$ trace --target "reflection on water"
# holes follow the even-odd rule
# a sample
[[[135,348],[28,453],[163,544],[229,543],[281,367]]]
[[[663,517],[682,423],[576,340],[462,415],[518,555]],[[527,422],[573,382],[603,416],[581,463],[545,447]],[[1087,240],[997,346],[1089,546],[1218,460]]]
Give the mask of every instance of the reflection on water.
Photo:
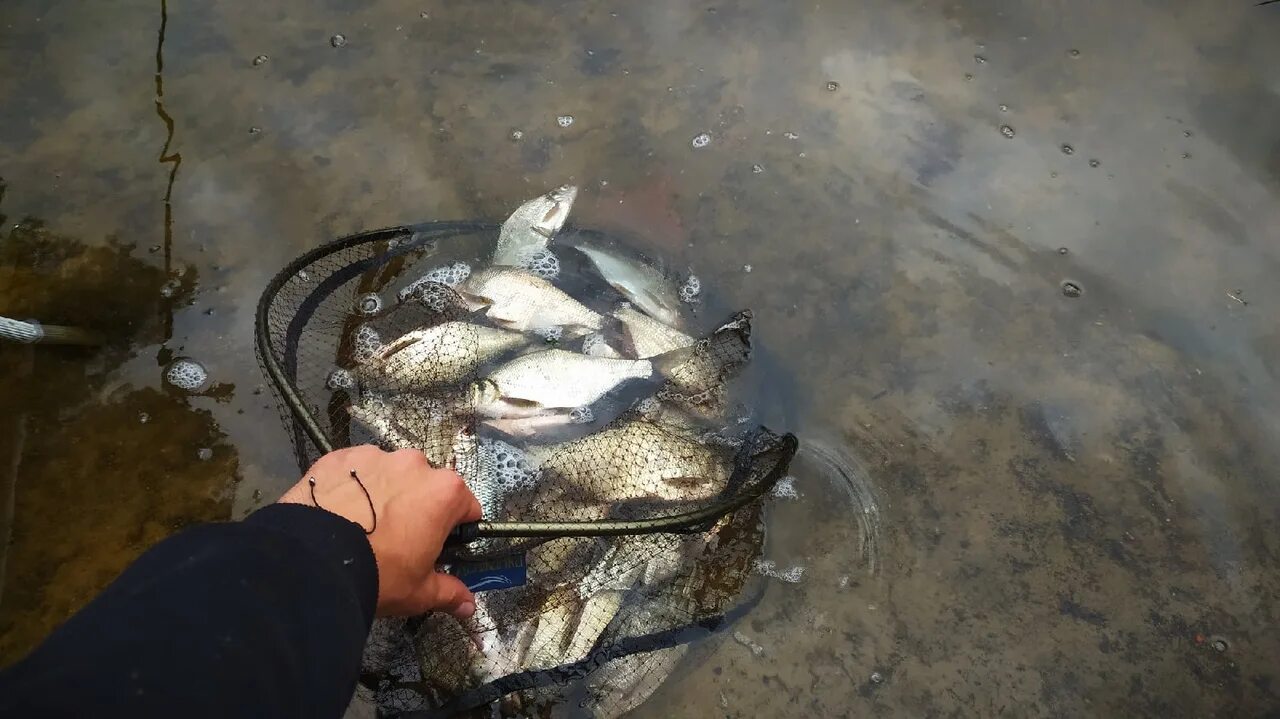
[[[25,491],[56,483],[66,454],[108,457],[127,434],[175,448],[146,493],[115,468],[108,484],[151,512],[157,486],[205,487],[161,526],[227,510],[194,498],[233,492],[236,517],[290,484],[296,469],[251,352],[253,302],[269,277],[288,260],[333,235],[431,219],[500,218],[523,199],[569,180],[582,187],[573,222],[612,231],[676,267],[696,267],[700,285],[728,306],[754,309],[761,419],[829,448],[803,456],[795,468],[797,499],[774,499],[767,558],[778,575],[803,566],[798,582],[766,577],[762,603],[729,634],[691,654],[638,715],[1036,714],[1063,715],[1255,714],[1277,702],[1271,598],[1280,590],[1274,568],[1280,344],[1270,308],[1280,305],[1277,195],[1280,97],[1274,90],[1276,7],[1233,2],[1142,5],[965,2],[939,7],[887,2],[793,5],[752,0],[730,4],[465,3],[414,8],[386,0],[360,5],[119,2],[108,8],[18,0],[6,3],[0,62],[24,71],[0,74],[0,150],[5,212],[46,218],[53,232],[82,239],[84,251],[58,260],[58,293],[32,280],[3,299],[37,298],[120,331],[128,346],[88,353],[3,348],[5,392],[41,388],[48,396],[4,430],[0,472],[18,460],[18,525]],[[71,610],[95,581],[16,593],[47,551],[78,557],[106,544],[47,513],[12,546],[1,605],[7,648],[29,644],[48,624],[15,622]],[[194,357],[225,390],[214,396],[161,392],[164,363]],[[100,496],[60,494],[87,515]],[[119,413],[147,411],[151,423],[121,424]]]
[[[162,329],[157,319],[165,273],[134,257],[134,248],[110,237],[103,246],[90,246],[48,230],[43,222],[26,217],[0,233],[0,307],[13,316],[92,328],[107,338],[102,348],[0,345],[0,396],[5,397],[3,500],[3,588],[0,594],[0,654],[7,662],[21,655],[104,586],[142,550],[185,524],[224,518],[230,510],[229,480],[235,477],[236,457],[206,412],[193,412],[182,400],[153,388],[114,383],[112,373],[132,354],[134,346],[154,340]],[[174,293],[173,301],[187,301],[192,280],[184,293]],[[208,452],[208,462],[198,462],[201,452]]]

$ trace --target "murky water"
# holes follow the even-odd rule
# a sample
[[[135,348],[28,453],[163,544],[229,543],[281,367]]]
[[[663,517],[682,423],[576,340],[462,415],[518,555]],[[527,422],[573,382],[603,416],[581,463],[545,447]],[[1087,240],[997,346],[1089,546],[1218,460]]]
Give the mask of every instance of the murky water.
[[[777,376],[776,413],[814,447],[795,467],[797,498],[776,498],[767,558],[775,575],[760,606],[731,632],[703,645],[637,715],[819,716],[852,714],[1231,715],[1260,713],[1277,704],[1277,468],[1280,333],[1276,325],[1280,173],[1278,7],[1243,2],[1101,3],[629,3],[185,3],[125,0],[108,5],[8,0],[0,19],[0,314],[95,327],[114,339],[100,350],[0,347],[0,462],[8,543],[0,605],[0,651],[18,656],[150,543],[187,522],[242,515],[292,483],[297,470],[252,353],[253,304],[268,278],[289,259],[337,234],[429,219],[499,218],[525,198],[570,180],[582,186],[573,221],[631,237],[639,249],[691,267],[721,301],[756,311],[756,340]],[[184,357],[208,370],[208,387],[193,395],[165,384],[165,368]]]

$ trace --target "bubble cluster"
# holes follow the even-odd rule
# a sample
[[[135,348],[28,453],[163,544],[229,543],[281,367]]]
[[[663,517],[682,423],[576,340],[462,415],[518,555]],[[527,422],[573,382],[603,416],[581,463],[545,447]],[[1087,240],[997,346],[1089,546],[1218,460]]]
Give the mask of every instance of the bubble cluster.
[[[358,327],[353,336],[353,344],[352,353],[357,362],[365,362],[371,358],[375,350],[382,346],[383,342],[379,334],[372,326],[365,324]]]
[[[210,448],[200,448],[197,452],[197,458],[202,461],[209,461],[213,456],[213,450]]]
[[[760,656],[764,653],[764,647],[752,640],[740,631],[735,630],[732,635],[734,640],[740,644],[750,649],[753,655]]]
[[[583,338],[582,349],[583,353],[590,356],[612,358],[616,359],[622,356],[609,344],[602,334],[598,333],[592,333]]]
[[[695,275],[691,274],[681,286],[679,289],[679,296],[682,301],[686,303],[695,303],[701,294],[701,283],[699,278]]]
[[[491,476],[497,484],[505,490],[516,491],[533,487],[539,476],[538,468],[530,462],[523,451],[508,443],[498,439],[484,438],[479,441],[480,454],[485,458],[485,476]]]
[[[700,149],[710,144],[712,138],[708,132],[702,132],[692,138],[691,144],[694,149]]]
[[[1015,129],[1008,125],[1001,125],[1000,130],[1001,134],[1008,138],[1013,138],[1016,134]]]
[[[340,47],[345,46],[347,41],[344,35],[340,34],[334,34],[330,39],[330,44],[336,48]]]
[[[755,571],[759,574],[777,579],[789,583],[799,583],[805,571],[803,566],[798,565],[786,570],[778,570],[776,564],[771,560],[757,560],[755,563]]]
[[[774,486],[771,493],[774,498],[795,499],[799,498],[799,494],[795,486],[795,478],[790,476],[779,479]]]
[[[454,287],[462,283],[470,276],[472,269],[470,265],[464,262],[458,261],[431,269],[421,277],[400,290],[397,294],[398,299],[402,302],[429,283],[436,283]]]
[[[550,250],[542,248],[526,254],[520,258],[517,264],[535,275],[547,280],[552,280],[558,277],[560,273],[560,263],[557,257]]]
[[[559,326],[555,326],[553,327],[539,328],[535,330],[536,333],[544,338],[547,342],[552,343],[559,342],[563,334],[563,328]]]
[[[799,138],[799,136],[796,132],[788,131],[783,133],[783,138],[790,140],[795,140]]]
[[[326,380],[326,387],[331,390],[349,390],[355,388],[356,384],[356,380],[353,374],[348,370],[341,368],[336,368],[328,376]]]
[[[170,364],[165,373],[165,380],[171,385],[188,392],[197,392],[203,389],[209,381],[208,371],[199,363],[190,359],[183,358],[176,360]]]
[[[587,424],[595,421],[595,416],[590,407],[580,407],[572,410],[569,416],[570,422],[576,424]]]
[[[161,286],[160,291],[161,296],[165,298],[171,298],[176,295],[180,286],[179,282],[175,279],[170,279]]]
[[[557,123],[559,127],[564,128],[568,128],[575,122],[575,118],[571,115],[562,115],[557,117]]]
[[[360,314],[369,315],[374,315],[380,312],[383,308],[383,302],[381,297],[375,293],[368,293],[360,296],[357,300],[356,305],[357,310]]]

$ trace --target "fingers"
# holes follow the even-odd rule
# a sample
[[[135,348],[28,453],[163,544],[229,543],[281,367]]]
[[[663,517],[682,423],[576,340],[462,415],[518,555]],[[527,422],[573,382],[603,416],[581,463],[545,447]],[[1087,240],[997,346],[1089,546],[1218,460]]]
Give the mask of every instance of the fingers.
[[[420,611],[440,611],[449,613],[460,619],[467,619],[475,612],[474,595],[458,577],[437,572],[431,575],[424,587],[423,606]]]

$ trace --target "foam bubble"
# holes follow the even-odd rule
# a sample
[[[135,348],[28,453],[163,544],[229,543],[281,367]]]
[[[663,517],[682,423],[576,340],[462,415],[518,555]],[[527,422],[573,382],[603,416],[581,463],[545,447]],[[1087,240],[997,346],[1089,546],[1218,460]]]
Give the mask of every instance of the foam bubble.
[[[205,447],[207,448],[200,448],[197,452],[197,458],[202,461],[207,461],[213,458],[213,449]]]
[[[591,356],[617,359],[622,356],[607,342],[602,334],[598,333],[593,333],[586,336],[583,340],[582,350],[584,354]]]
[[[774,486],[771,493],[773,497],[778,498],[795,499],[799,498],[799,493],[795,486],[795,478],[789,476],[780,478]]]
[[[594,414],[590,407],[580,407],[573,409],[570,413],[570,421],[575,424],[585,424],[593,422],[595,418]]]
[[[382,346],[383,342],[377,331],[371,325],[365,324],[357,328],[354,334],[352,354],[356,361],[361,362],[369,361],[375,350]]]
[[[373,315],[379,313],[383,308],[383,302],[381,297],[375,293],[367,293],[357,298],[356,305],[356,309],[360,314],[369,315]]]
[[[165,373],[165,380],[171,385],[188,392],[197,392],[205,388],[209,381],[208,371],[199,363],[190,359],[184,358],[176,360],[170,364]]]
[[[735,630],[732,635],[734,640],[740,644],[750,649],[753,655],[760,656],[764,653],[764,647],[751,639],[740,631]]]
[[[326,380],[326,387],[331,390],[348,390],[353,389],[356,385],[356,381],[354,375],[348,370],[341,368],[337,368],[332,371]]]
[[[636,410],[643,415],[647,416],[655,414],[659,411],[661,406],[659,400],[653,397],[647,397],[639,402],[636,406]]]
[[[702,289],[700,279],[695,275],[691,274],[682,285],[679,289],[679,296],[682,301],[686,303],[692,303],[696,301],[700,295]]]
[[[798,565],[785,570],[778,570],[776,564],[771,560],[756,560],[754,569],[757,573],[789,583],[799,583],[805,571],[803,566]]]
[[[563,328],[559,326],[552,327],[539,328],[534,331],[544,338],[548,342],[554,343],[559,341],[563,334]]]
[[[710,144],[712,139],[710,133],[706,132],[702,132],[691,139],[691,144],[694,149],[700,149]]]
[[[558,277],[560,273],[560,263],[557,257],[550,250],[542,248],[523,255],[517,262],[518,266],[523,267],[533,274],[547,280],[552,280]]]
[[[557,117],[557,124],[562,128],[568,128],[575,122],[575,118],[571,115],[562,115]]]
[[[479,445],[481,454],[484,459],[483,469],[493,482],[507,492],[512,492],[532,488],[541,474],[522,450],[502,440],[491,438],[482,438]]]
[[[453,287],[463,283],[470,275],[473,269],[467,262],[457,261],[448,264],[433,268],[419,278],[400,290],[397,294],[397,298],[402,302],[410,298],[415,292],[424,287],[429,283],[437,283]]]

